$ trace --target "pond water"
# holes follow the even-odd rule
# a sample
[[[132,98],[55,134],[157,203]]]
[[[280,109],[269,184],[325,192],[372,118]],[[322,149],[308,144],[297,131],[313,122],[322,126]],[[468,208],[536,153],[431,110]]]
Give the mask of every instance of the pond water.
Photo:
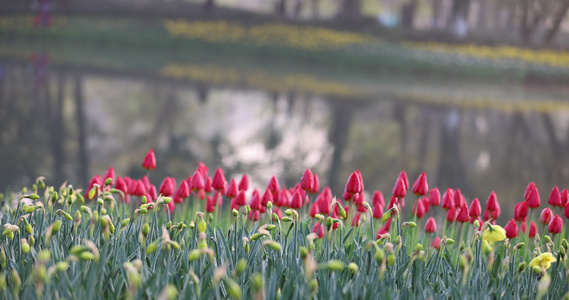
[[[293,185],[307,168],[318,174],[323,185],[330,185],[334,193],[340,195],[349,172],[361,170],[367,191],[378,189],[389,195],[398,173],[404,168],[412,181],[424,170],[431,186],[460,188],[469,200],[476,196],[484,203],[491,191],[496,191],[506,216],[510,216],[514,201],[521,200],[527,182],[535,181],[545,202],[554,185],[569,187],[569,111],[567,86],[529,82],[502,82],[383,73],[361,74],[353,70],[348,73],[312,68],[304,64],[296,66],[266,64],[264,59],[248,63],[229,55],[208,57],[205,53],[160,53],[108,48],[64,49],[23,44],[0,52],[0,189],[4,191],[30,185],[37,176],[44,175],[49,183],[58,185],[66,180],[78,187],[84,186],[90,177],[114,166],[117,173],[135,177],[144,175],[141,163],[145,153],[153,147],[157,156],[158,168],[149,175],[152,182],[158,185],[163,176],[188,177],[200,161],[209,166],[211,175],[217,166],[223,168],[228,178],[249,174],[253,186],[263,189],[272,175],[277,175],[282,185]],[[194,61],[178,62],[177,57],[199,57]]]

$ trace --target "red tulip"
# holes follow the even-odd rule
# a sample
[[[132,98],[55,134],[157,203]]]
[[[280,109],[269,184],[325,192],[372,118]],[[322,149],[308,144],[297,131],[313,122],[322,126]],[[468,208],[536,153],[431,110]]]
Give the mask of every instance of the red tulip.
[[[535,222],[533,221],[531,221],[530,225],[529,236],[530,238],[534,238],[536,235],[537,231],[537,227]]]
[[[499,210],[499,205],[497,199],[497,197],[494,191],[492,191],[487,201],[486,206],[486,210],[490,211],[490,212],[494,211]]]
[[[260,210],[261,208],[261,202],[259,194],[257,190],[255,189],[254,188],[250,202],[250,208],[254,210]]]
[[[215,171],[214,176],[212,182],[212,188],[223,193],[225,193],[227,182],[223,171],[220,167]]]
[[[203,191],[205,191],[207,193],[211,193],[213,191],[212,180],[209,176],[206,176],[204,177],[205,181],[205,185]]]
[[[260,218],[260,211],[258,210],[252,210],[254,209],[250,210],[248,217],[249,220],[254,221],[258,221]]]
[[[415,216],[419,219],[420,219],[424,216],[425,212],[425,210],[422,201],[416,201],[413,206],[412,211]]]
[[[549,224],[553,217],[553,213],[550,208],[544,208],[541,213],[540,218],[540,222],[545,225],[545,224]]]
[[[555,215],[548,225],[548,231],[553,234],[556,234],[561,232],[563,228],[563,221],[556,213]]]
[[[385,200],[383,194],[381,193],[382,192],[378,190],[374,192],[373,197],[373,205],[378,205],[384,207],[385,205]]]
[[[528,208],[538,208],[540,205],[540,200],[539,193],[537,189],[537,188],[533,182],[531,182],[526,189],[526,191],[524,197]]]
[[[292,195],[290,205],[290,207],[295,209],[299,209],[302,207],[303,203],[303,198],[304,198],[301,192],[301,190],[296,190]]]
[[[520,202],[515,205],[514,214],[514,219],[519,222],[523,222],[525,221],[527,216],[528,210],[526,203],[527,202]]]
[[[452,222],[450,223],[454,222],[455,218],[455,210],[457,210],[453,207],[451,208],[447,211],[447,216],[446,218],[447,222]]]
[[[127,200],[126,197],[128,194],[128,186],[125,181],[124,179],[119,176],[117,176],[117,179],[115,184],[115,188],[118,190],[122,191],[124,195],[121,195],[121,201],[125,201]]]
[[[204,179],[208,177],[208,168],[203,162],[199,162],[197,167],[196,170],[197,171],[201,174]]]
[[[187,185],[186,181],[182,180],[175,195],[174,200],[177,203],[182,203],[184,198],[185,199],[188,198],[190,194],[190,191]]]
[[[463,203],[459,210],[457,215],[456,218],[457,221],[463,223],[469,222],[468,208],[466,204],[467,203]]]
[[[441,240],[440,237],[436,236],[431,245],[434,249],[439,249]]]
[[[325,232],[324,225],[320,225],[322,224],[319,222],[317,222],[313,228],[312,232],[317,234],[318,239],[320,239],[324,237],[325,236]]]
[[[431,206],[436,207],[436,206],[440,205],[441,199],[441,197],[439,189],[436,187],[432,189],[431,190],[429,193],[429,202]]]
[[[423,196],[427,194],[429,190],[428,186],[427,179],[425,172],[424,172],[419,175],[419,176],[413,185],[413,193],[418,196]]]
[[[147,198],[149,198],[149,201],[154,202],[154,200],[156,200],[158,196],[157,194],[156,187],[154,185],[150,185],[147,191]]]
[[[143,161],[142,166],[144,169],[149,170],[154,170],[156,167],[156,160],[155,155],[153,149],[150,149],[147,153]]]
[[[569,201],[567,204],[566,202],[564,209],[564,213],[565,217],[569,219]]]
[[[398,178],[392,191],[393,196],[399,198],[404,198],[406,194],[406,188],[404,180],[402,178]]]
[[[456,208],[457,208],[461,207],[464,202],[465,204],[465,199],[463,195],[461,193],[460,189],[456,189],[454,193],[454,204]]]
[[[476,198],[475,197],[472,201],[472,202],[469,209],[469,216],[472,218],[478,218],[481,214],[481,206],[478,199]]]
[[[309,191],[310,193],[315,194],[319,192],[320,190],[320,185],[319,178],[317,174],[314,174],[313,177],[313,183],[312,187]]]
[[[362,193],[364,190],[365,189],[363,180],[360,170],[358,170],[357,169],[356,174],[360,182],[361,188]]]
[[[454,190],[450,189],[452,188],[447,188],[447,189],[443,196],[442,204],[442,208],[446,210],[449,210],[455,207],[454,202]]]
[[[422,198],[420,198],[419,201],[422,201],[423,207],[425,211],[425,213],[428,213],[430,209],[430,203],[428,198],[424,197]]]
[[[207,196],[206,205],[206,211],[210,213],[211,213],[215,212],[216,204],[216,199],[210,195],[211,196]]]
[[[385,224],[379,229],[377,233],[376,238],[377,239],[381,238],[381,235],[388,233],[390,229],[391,219],[390,217]]]
[[[114,181],[115,183],[115,172],[113,166],[109,167],[102,178],[104,183],[108,178],[111,178],[113,183]]]
[[[136,181],[135,187],[133,191],[133,195],[139,196],[141,197],[146,195],[147,193],[146,189],[143,182],[140,179]]]
[[[352,225],[353,227],[357,227],[359,226],[359,222],[361,217],[361,215],[359,212],[357,213],[356,214],[352,220]]]
[[[103,181],[100,175],[94,175],[89,182],[87,190],[85,192],[85,199],[90,200],[94,200],[94,196],[93,198],[89,198],[89,193],[95,184],[97,184],[102,190],[103,186]]]
[[[434,218],[432,217],[430,217],[427,221],[425,227],[425,232],[430,233],[432,233],[436,231],[436,222]]]
[[[272,193],[268,190],[266,189],[261,198],[261,205],[266,207],[268,203],[269,202],[273,202],[273,198]]]
[[[236,196],[238,191],[237,184],[235,180],[236,179],[231,179],[226,191],[226,196],[231,199],[235,197]]]
[[[563,206],[563,207],[568,203],[569,199],[569,193],[568,189],[563,189],[560,194],[561,202],[561,206]]]
[[[548,201],[548,204],[554,207],[561,207],[561,196],[559,190],[557,186],[553,186],[555,187],[553,188]]]
[[[169,197],[173,196],[175,189],[176,188],[171,181],[171,178],[169,177],[165,177],[162,182],[159,189],[160,194]]]
[[[239,189],[239,191],[247,191],[249,186],[249,179],[247,174],[243,174],[242,178],[241,179],[238,187]],[[277,192],[280,188],[277,183],[276,191],[277,189]],[[275,181],[276,183],[276,179],[275,177]],[[274,179],[274,176],[273,177]]]
[[[360,193],[362,190],[362,184],[361,179],[358,175],[357,172],[353,172],[349,177],[347,182],[346,185],[346,192],[353,194]]]
[[[246,205],[246,196],[244,191],[240,191],[234,199],[235,200],[235,204],[240,207]]]
[[[383,207],[378,204],[374,204],[373,207],[372,211],[372,215],[374,219],[381,219],[383,215],[384,211],[383,212]]]
[[[320,213],[319,210],[319,201],[315,202],[311,205],[309,210],[309,214],[311,218],[315,218],[316,214]]]
[[[407,175],[405,171],[403,170],[402,170],[399,175],[398,178],[402,179],[402,180],[405,185],[405,190],[408,190],[409,186],[409,183]]]
[[[504,228],[504,229],[506,233],[506,237],[509,239],[515,238],[517,236],[518,230],[516,222],[515,223],[514,219],[510,219],[510,220]]]
[[[312,188],[314,184],[314,177],[310,169],[306,169],[304,173],[300,182],[300,188],[305,191],[310,191]]]
[[[142,181],[146,190],[150,189],[151,184],[150,183],[148,178],[146,175],[142,177]],[[174,178],[172,176],[171,179],[173,183],[174,188],[176,187],[176,183]]]
[[[205,181],[202,174],[198,171],[195,171],[193,175],[192,176],[192,182],[191,186],[193,191],[195,192],[206,189],[205,188]]]
[[[275,194],[280,192],[280,186],[275,176],[272,176],[268,184],[267,189],[271,191],[273,194],[274,197],[275,195]],[[244,179],[242,179],[242,183],[243,181]],[[245,178],[245,174],[244,177]],[[241,184],[240,185],[241,187]]]

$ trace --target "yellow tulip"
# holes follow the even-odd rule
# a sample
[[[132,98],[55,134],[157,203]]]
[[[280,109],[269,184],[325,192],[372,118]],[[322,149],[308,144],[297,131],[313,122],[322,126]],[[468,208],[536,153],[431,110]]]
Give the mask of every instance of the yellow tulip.
[[[484,232],[482,237],[485,242],[486,240],[489,244],[493,244],[494,242],[501,241],[505,240],[506,238],[505,230],[500,226],[498,225],[492,225],[488,224],[488,227]]]
[[[551,265],[551,263],[556,262],[556,258],[550,253],[546,252],[541,254],[533,259],[531,261],[529,265],[531,267],[538,266],[546,269],[547,270]]]

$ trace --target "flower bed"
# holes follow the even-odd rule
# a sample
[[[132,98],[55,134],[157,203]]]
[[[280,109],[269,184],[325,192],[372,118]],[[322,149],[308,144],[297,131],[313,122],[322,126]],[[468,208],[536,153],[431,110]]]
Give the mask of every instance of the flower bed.
[[[496,193],[491,193],[483,210],[479,200],[475,198],[468,202],[459,189],[448,189],[441,195],[438,188],[429,189],[426,174],[422,173],[411,187],[404,170],[397,178],[389,202],[384,201],[383,192],[366,189],[360,171],[350,174],[342,197],[334,197],[328,186],[321,189],[317,175],[307,169],[294,187],[281,187],[276,177],[272,177],[264,191],[251,188],[247,176],[227,181],[222,169],[217,169],[211,178],[207,166],[200,163],[188,179],[166,177],[158,187],[150,183],[147,176],[137,179],[116,175],[112,166],[103,176],[95,175],[86,190],[80,190],[67,183],[58,188],[45,185],[43,178],[38,178],[33,186],[18,193],[3,195],[3,209],[0,218],[5,230],[0,240],[0,299],[34,298],[177,299],[245,298],[268,299],[319,298],[323,299],[398,298],[462,299],[467,298],[537,298],[560,299],[569,293],[566,253],[568,246],[564,218],[569,215],[568,191],[554,187],[546,206],[541,204],[537,187],[531,182],[524,194],[524,200],[516,205],[513,218],[503,227],[494,223],[501,213]],[[141,164],[149,173],[157,167],[152,149]],[[408,219],[403,217],[406,200],[413,203]]]

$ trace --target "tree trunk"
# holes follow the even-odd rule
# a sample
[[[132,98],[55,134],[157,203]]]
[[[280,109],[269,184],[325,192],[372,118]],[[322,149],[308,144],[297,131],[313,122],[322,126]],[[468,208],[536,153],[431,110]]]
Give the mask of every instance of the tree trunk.
[[[215,8],[216,4],[215,6],[215,1],[213,0],[206,0],[205,4],[204,5],[206,9],[211,9]]]
[[[558,10],[558,14],[555,17],[555,18],[553,22],[553,26],[547,32],[544,38],[544,44],[548,45],[552,42],[555,36],[558,32],[560,28],[562,22],[566,14],[569,9],[569,0],[565,0],[562,4],[561,8]]]
[[[359,18],[361,15],[361,0],[342,0],[342,4],[340,10],[337,15],[340,18],[355,20]]]
[[[401,12],[401,25],[405,28],[412,29],[413,25],[414,17],[417,5],[417,0],[412,0],[402,5]]]
[[[280,0],[276,7],[277,13],[280,16],[284,17],[286,14],[286,0]]]

